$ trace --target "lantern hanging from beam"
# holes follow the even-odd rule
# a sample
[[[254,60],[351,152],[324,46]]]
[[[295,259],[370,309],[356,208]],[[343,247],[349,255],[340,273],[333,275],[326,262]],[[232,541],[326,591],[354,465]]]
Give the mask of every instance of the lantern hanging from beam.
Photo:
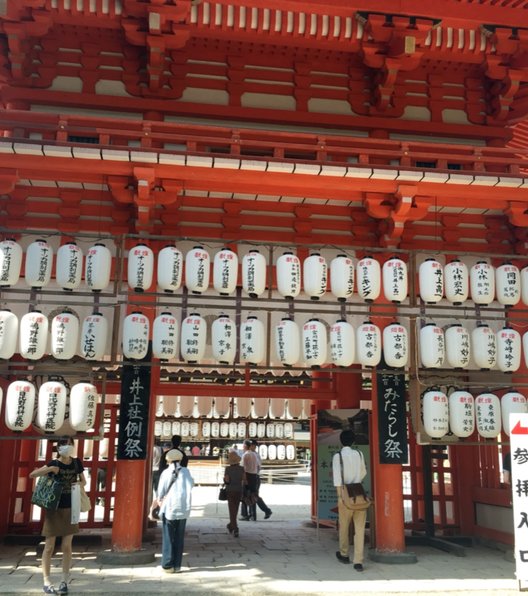
[[[138,360],[145,358],[148,352],[149,342],[149,337],[150,325],[148,317],[136,310],[124,318],[123,325],[123,338],[122,343],[124,356],[129,359]]]
[[[381,360],[381,347],[382,345],[381,332],[378,326],[369,321],[365,322],[356,329],[356,357],[359,364],[366,367],[373,367],[378,365]]]
[[[327,354],[327,334],[325,325],[316,318],[312,318],[303,325],[302,337],[303,355],[305,363],[312,368],[318,368],[326,362]]]
[[[178,353],[179,327],[177,318],[170,312],[162,312],[159,316],[155,318],[153,325],[152,342],[152,356],[161,360],[169,360],[177,358]]]
[[[17,345],[17,340],[19,333],[19,322],[17,317],[14,313],[7,309],[0,310],[0,359],[11,359],[15,352]]]
[[[287,411],[288,417],[294,419],[298,419],[302,416],[303,406],[303,400],[299,399],[288,399],[287,407]],[[286,432],[286,426],[285,428],[285,434]]]
[[[520,273],[521,283],[521,299],[524,305],[528,305],[528,265],[522,269]],[[0,257],[1,259],[1,254]]]
[[[419,266],[419,291],[421,299],[428,304],[433,304],[439,302],[443,297],[444,289],[443,268],[440,262],[433,258],[428,258]]]
[[[237,397],[239,398],[233,398],[235,402],[236,408],[236,413],[237,417],[246,418],[250,416],[252,411],[252,400],[249,398],[243,398]]]
[[[286,401],[284,398],[279,398],[275,397],[270,399],[269,414],[271,418],[277,418],[279,419],[284,417],[285,413]]]
[[[220,396],[215,397],[214,410],[214,417],[228,417],[230,413],[230,404],[231,398]]]
[[[448,301],[455,305],[459,305],[467,300],[469,293],[469,274],[467,266],[463,262],[458,259],[454,259],[444,266],[444,276],[445,296]]]
[[[518,303],[521,298],[521,283],[520,272],[517,266],[516,266],[508,262],[501,265],[495,270],[496,278],[496,296],[499,303],[508,306],[512,306]]]
[[[355,356],[355,335],[353,326],[344,319],[340,319],[333,324],[330,329],[330,345],[331,359],[333,364],[340,367],[348,367],[353,364]]]
[[[473,302],[480,305],[487,305],[494,301],[495,295],[495,274],[494,267],[485,261],[479,261],[470,268],[470,291]]]
[[[303,274],[304,292],[309,296],[311,300],[318,300],[325,295],[327,287],[327,271],[328,271],[326,259],[318,253],[314,253],[305,259],[303,263]]]
[[[393,256],[384,263],[382,268],[383,290],[385,298],[389,301],[395,303],[401,303],[407,298],[408,292],[408,273],[406,263],[398,257]]]
[[[23,253],[21,246],[13,239],[7,239],[0,242],[0,287],[7,287],[16,285],[19,281],[22,263]]]
[[[468,368],[471,354],[470,337],[468,330],[461,324],[457,323],[449,326],[445,333],[446,355],[447,364],[456,369]]]
[[[37,426],[46,433],[54,433],[63,425],[66,411],[67,394],[67,390],[64,384],[59,381],[47,381],[41,385],[38,395]]]
[[[501,433],[501,410],[499,398],[495,394],[489,393],[484,393],[477,396],[475,400],[475,404],[477,427],[477,432],[484,438],[495,438]]]
[[[193,249],[187,252],[185,262],[185,283],[188,290],[194,294],[201,294],[207,290],[209,286],[210,272],[210,254],[201,246],[195,246]]]
[[[9,384],[6,396],[5,423],[8,428],[13,431],[24,431],[31,425],[33,418],[35,406],[36,391],[35,387],[31,382],[24,380],[18,380]]]
[[[266,269],[267,271],[266,258],[256,249],[252,249],[243,257],[242,264],[242,286],[244,290],[252,298],[256,298],[264,293],[266,285]]]
[[[466,391],[460,390],[452,392],[449,396],[449,424],[451,432],[457,437],[464,438],[471,436],[475,429],[475,408],[474,399],[472,395]]]
[[[72,358],[76,355],[79,339],[79,320],[73,313],[67,312],[63,312],[58,314],[53,318],[51,326],[51,353],[53,357],[59,360],[67,360]]]
[[[98,392],[96,386],[88,382],[80,382],[73,386],[70,393],[69,408],[69,421],[72,427],[77,431],[85,432],[94,428],[95,423],[96,409],[99,398]]]
[[[222,296],[227,296],[233,293],[236,289],[238,278],[238,256],[235,252],[228,248],[223,248],[214,256],[213,275],[213,285],[215,290]]]
[[[235,322],[225,314],[221,314],[212,324],[211,332],[212,350],[213,358],[221,364],[230,365],[234,363],[237,345],[237,334]]]
[[[199,313],[191,313],[182,321],[181,328],[181,353],[183,360],[189,363],[196,363],[201,361],[204,356],[206,347],[207,325],[205,319],[201,317]]]
[[[83,253],[79,246],[74,242],[68,242],[60,247],[57,252],[56,265],[56,283],[65,290],[70,291],[77,289],[81,283],[83,267]]]
[[[25,278],[27,285],[33,288],[42,288],[50,282],[53,260],[53,252],[51,247],[44,239],[38,239],[30,244],[26,250],[25,267]]]
[[[170,293],[176,292],[181,287],[183,268],[183,256],[180,250],[175,245],[168,245],[159,251],[157,262],[157,282],[160,289],[165,292]]]
[[[275,328],[275,349],[277,357],[283,366],[293,366],[299,362],[300,356],[300,331],[298,325],[291,319],[287,317],[281,319],[280,323]]]
[[[109,325],[108,320],[100,313],[96,312],[86,317],[83,322],[81,334],[80,350],[81,356],[88,360],[101,360],[105,357]]]
[[[501,411],[502,425],[505,433],[509,436],[511,432],[510,421],[510,414],[516,414],[520,413],[524,414],[528,412],[528,407],[526,397],[519,392],[512,391],[503,395],[500,401],[501,403]]]
[[[375,259],[369,256],[368,256],[358,261],[356,269],[357,291],[360,298],[368,303],[375,301],[379,297],[381,289],[381,268],[379,262]]]
[[[85,280],[88,288],[94,292],[99,292],[105,290],[108,286],[110,282],[112,259],[111,251],[103,243],[97,243],[88,250],[85,262]]]
[[[128,254],[127,275],[128,286],[136,292],[143,292],[148,290],[152,286],[154,267],[154,255],[152,249],[147,245],[140,243],[130,249]]]
[[[521,338],[519,332],[514,329],[507,327],[505,327],[497,332],[497,364],[499,369],[503,372],[514,372],[519,369],[521,361]]]
[[[419,341],[420,356],[423,368],[439,368],[443,367],[445,358],[445,338],[443,329],[435,323],[429,323],[420,328]]]
[[[48,317],[39,311],[33,311],[23,315],[20,321],[19,335],[20,351],[20,355],[24,358],[32,360],[37,360],[43,357],[46,351],[48,336]]]
[[[339,254],[330,262],[330,283],[331,293],[342,303],[354,293],[354,263],[352,259],[345,254]]]
[[[449,431],[449,411],[448,398],[443,392],[436,390],[429,390],[424,393],[422,401],[423,409],[423,420],[425,432],[432,438],[440,438],[446,435]]]
[[[497,360],[497,339],[493,330],[486,323],[479,323],[475,329],[471,332],[471,350],[473,359],[477,367],[483,370],[488,370],[495,367]]]
[[[398,322],[394,322],[383,329],[383,353],[385,361],[388,366],[401,368],[406,366],[408,362],[408,336],[406,328]]]
[[[277,290],[280,295],[288,299],[293,299],[299,295],[301,288],[301,268],[299,258],[291,252],[286,252],[277,259],[276,266]]]
[[[240,330],[240,359],[242,363],[246,363],[254,365],[260,364],[265,359],[266,345],[266,337],[264,325],[256,316],[249,316],[246,321],[242,323]]]
[[[256,398],[253,400],[252,415],[253,418],[267,418],[269,414],[269,398]]]

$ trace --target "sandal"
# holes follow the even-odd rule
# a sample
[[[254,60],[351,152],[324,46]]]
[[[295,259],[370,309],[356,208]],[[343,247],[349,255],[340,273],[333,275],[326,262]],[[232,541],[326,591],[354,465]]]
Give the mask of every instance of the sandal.
[[[64,581],[62,581],[59,586],[58,589],[57,593],[61,595],[69,594],[68,593],[68,587],[66,582]]]
[[[43,588],[43,592],[46,594],[58,594],[58,593],[53,585],[44,585]]]

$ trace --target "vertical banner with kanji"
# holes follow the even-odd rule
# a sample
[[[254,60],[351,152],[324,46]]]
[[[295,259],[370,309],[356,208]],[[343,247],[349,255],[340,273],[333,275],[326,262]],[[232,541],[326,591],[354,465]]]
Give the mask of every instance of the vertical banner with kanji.
[[[147,445],[150,391],[151,371],[150,366],[143,366],[138,363],[133,364],[129,361],[123,365],[122,373],[121,394],[117,458],[121,460],[131,460],[146,459],[147,453]]]
[[[528,575],[528,447],[528,414],[510,414],[510,426],[511,430],[510,439],[511,461],[512,501],[513,506],[516,574],[517,580],[528,581]]]
[[[378,372],[376,375],[377,389],[378,421],[380,464],[403,464],[408,462],[407,423],[405,401],[405,379],[404,374]]]

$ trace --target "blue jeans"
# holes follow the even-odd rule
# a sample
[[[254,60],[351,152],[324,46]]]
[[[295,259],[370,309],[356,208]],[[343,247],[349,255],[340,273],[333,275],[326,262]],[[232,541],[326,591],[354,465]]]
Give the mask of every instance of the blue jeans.
[[[184,541],[184,536],[186,523],[187,519],[169,520],[163,514],[162,519],[162,551],[161,566],[166,569],[171,568],[180,569],[182,561]]]

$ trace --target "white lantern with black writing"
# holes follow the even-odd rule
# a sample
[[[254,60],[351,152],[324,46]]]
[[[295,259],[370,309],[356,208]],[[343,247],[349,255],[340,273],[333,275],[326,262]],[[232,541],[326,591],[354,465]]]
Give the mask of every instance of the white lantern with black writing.
[[[518,267],[509,262],[501,265],[495,270],[496,278],[496,296],[499,303],[508,306],[512,306],[518,303],[521,298],[521,277]]]
[[[265,359],[266,345],[266,338],[264,324],[255,316],[249,316],[246,321],[242,323],[240,330],[240,354],[241,362],[256,365],[260,364]]]
[[[210,254],[201,246],[195,246],[193,249],[187,252],[185,262],[185,284],[189,291],[195,294],[201,294],[208,289],[210,276]]]
[[[443,329],[435,323],[429,323],[420,328],[419,342],[420,356],[423,368],[438,368],[443,367],[445,358],[445,339]]]
[[[469,291],[469,273],[466,264],[458,259],[454,259],[444,266],[444,284],[445,296],[448,301],[455,305],[459,305],[468,299]]]
[[[73,313],[67,312],[58,313],[52,320],[51,329],[51,352],[54,358],[61,360],[67,360],[72,358],[76,355],[79,339],[79,320]]]
[[[407,298],[408,290],[408,274],[406,262],[395,256],[388,259],[383,265],[382,269],[383,289],[385,298],[389,301],[395,303],[400,303]]]
[[[94,428],[95,422],[96,409],[99,398],[98,392],[96,386],[88,382],[81,382],[76,384],[71,388],[69,404],[69,421],[72,427],[77,431],[85,432]]]
[[[25,260],[25,279],[27,284],[33,288],[42,288],[50,282],[53,260],[53,252],[51,247],[44,239],[39,239],[31,243],[27,248]]]
[[[285,367],[293,366],[299,362],[300,356],[300,331],[298,325],[291,319],[287,317],[281,319],[280,323],[275,328],[275,351],[278,359]]]
[[[460,390],[452,392],[449,396],[449,424],[451,432],[457,437],[464,438],[471,436],[475,428],[475,410],[474,399],[472,395],[466,391]]]
[[[277,259],[276,266],[277,290],[280,295],[288,299],[293,299],[299,295],[301,288],[301,267],[299,258],[291,252],[286,252]]]
[[[475,404],[477,428],[478,433],[484,438],[495,438],[501,433],[501,410],[500,401],[496,394],[489,393],[484,393],[477,396],[475,400]]]
[[[242,264],[242,286],[244,290],[252,298],[256,298],[264,293],[266,285],[266,271],[267,267],[266,262],[266,258],[256,249],[252,249],[243,257]]]
[[[524,305],[528,305],[528,266],[522,269],[520,273],[521,285],[521,300]]]
[[[470,268],[470,291],[473,302],[480,305],[487,305],[494,301],[495,295],[495,274],[494,267],[485,261],[479,261]]]
[[[471,332],[471,350],[473,359],[477,367],[483,370],[488,370],[494,367],[497,361],[497,339],[494,331],[486,323],[479,323],[475,329]]]
[[[172,313],[168,312],[163,312],[155,318],[153,325],[152,344],[152,356],[161,360],[169,360],[177,358],[178,354],[179,328],[178,321]]]
[[[382,345],[381,332],[378,326],[368,321],[356,328],[356,357],[359,364],[366,367],[373,367],[378,365],[381,361]]]
[[[458,369],[467,368],[470,362],[471,353],[470,336],[468,330],[461,324],[457,323],[449,326],[445,333],[446,355],[447,364],[452,367]]]
[[[518,331],[509,327],[505,327],[497,332],[497,364],[499,369],[503,372],[514,372],[519,369],[521,361],[521,337]]]
[[[327,263],[325,258],[318,253],[314,253],[305,259],[303,265],[303,274],[304,292],[309,296],[311,300],[318,300],[325,295],[327,287]]]
[[[23,253],[21,246],[14,239],[7,239],[0,242],[0,287],[7,287],[15,285],[19,281],[22,263]]]
[[[375,259],[369,256],[368,256],[358,261],[356,269],[357,291],[360,298],[366,302],[371,303],[379,297],[381,289],[381,268],[379,262]]]
[[[127,275],[128,286],[136,292],[143,292],[148,290],[152,286],[154,267],[154,255],[152,249],[147,245],[140,243],[130,249],[128,254]]]
[[[235,252],[228,248],[223,248],[214,256],[213,275],[213,284],[214,288],[220,295],[225,296],[232,294],[236,289],[238,278],[238,256]]]
[[[101,360],[105,357],[109,325],[108,320],[100,313],[94,313],[85,317],[82,325],[80,347],[81,356],[88,360]]]
[[[10,310],[6,309],[4,310],[0,310],[0,359],[10,359],[14,354],[16,350],[19,327],[18,317]]]
[[[54,433],[63,425],[66,411],[67,394],[67,390],[64,384],[59,381],[47,381],[41,385],[38,395],[37,426],[46,433]]]
[[[206,347],[207,325],[205,319],[201,317],[199,313],[191,313],[182,321],[181,328],[181,354],[184,361],[191,363],[196,363],[202,360],[204,356]]]
[[[302,337],[303,355],[305,363],[312,368],[318,368],[326,362],[327,354],[327,334],[325,325],[316,318],[312,318],[303,325]]]
[[[45,353],[47,345],[49,324],[48,317],[39,311],[33,311],[23,315],[20,321],[19,333],[20,355],[24,358],[32,360],[37,360],[43,357]]]
[[[502,425],[505,433],[509,436],[511,432],[510,423],[510,414],[516,414],[520,413],[524,414],[528,412],[528,406],[527,401],[524,395],[518,392],[512,391],[503,395],[500,401],[501,403],[501,411]]]
[[[432,438],[440,438],[446,435],[449,431],[449,409],[448,398],[443,392],[436,390],[429,390],[424,393],[422,401],[423,409],[423,420],[425,432]]]
[[[31,382],[24,380],[18,380],[11,383],[8,387],[6,397],[5,424],[11,431],[24,431],[31,425],[34,413],[36,393],[35,387]]]
[[[110,282],[112,259],[111,251],[103,243],[97,243],[89,248],[86,256],[85,265],[85,280],[89,289],[94,292],[99,292],[105,290],[108,286]]]
[[[429,258],[420,264],[419,271],[419,291],[421,299],[428,304],[433,304],[439,302],[443,297],[444,290],[443,269],[442,265],[435,258]]]
[[[150,323],[148,317],[141,313],[136,311],[126,316],[123,322],[123,338],[122,342],[123,350],[123,354],[125,358],[137,360],[143,359],[147,355],[149,342]]]
[[[341,367],[347,367],[353,364],[355,356],[355,335],[353,326],[345,320],[341,319],[333,324],[330,329],[330,347],[331,359],[334,365]]]
[[[57,252],[56,265],[56,283],[65,290],[70,291],[78,288],[81,283],[83,267],[83,253],[80,247],[74,242],[68,242],[60,247]]]
[[[237,341],[237,334],[235,322],[225,314],[221,314],[212,324],[211,334],[212,338],[212,350],[213,358],[221,364],[229,365],[233,364],[236,355]]]
[[[406,328],[398,322],[394,322],[383,329],[383,353],[386,364],[391,367],[405,367],[408,362],[408,336]]]
[[[181,287],[183,268],[183,256],[180,250],[175,245],[168,245],[159,251],[157,262],[157,282],[160,289],[165,292],[170,293],[176,292]]]
[[[330,262],[330,283],[331,293],[341,302],[343,302],[353,294],[354,288],[354,263],[352,259],[345,254],[339,254]]]

